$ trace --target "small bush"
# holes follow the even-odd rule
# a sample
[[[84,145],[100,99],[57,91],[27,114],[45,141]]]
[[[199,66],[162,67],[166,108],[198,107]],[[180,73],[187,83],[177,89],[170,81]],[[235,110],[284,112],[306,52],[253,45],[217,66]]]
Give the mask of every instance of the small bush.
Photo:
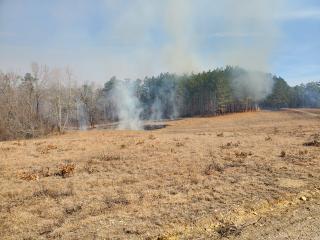
[[[62,165],[61,165],[55,175],[60,176],[64,178],[69,177],[74,174],[75,166],[75,164],[68,164],[70,163]]]

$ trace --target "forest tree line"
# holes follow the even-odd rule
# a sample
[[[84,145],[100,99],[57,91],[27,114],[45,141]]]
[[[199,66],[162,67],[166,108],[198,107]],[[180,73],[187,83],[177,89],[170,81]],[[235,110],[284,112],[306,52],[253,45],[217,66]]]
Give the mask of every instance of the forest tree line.
[[[253,111],[259,108],[277,109],[285,107],[320,107],[320,82],[312,82],[292,87],[288,85],[284,79],[270,74],[258,72],[252,72],[236,67],[227,67],[194,74],[182,75],[163,73],[157,76],[134,80],[119,80],[114,76],[101,87],[96,87],[93,83],[78,85],[74,75],[69,68],[51,70],[46,66],[33,63],[30,72],[22,76],[12,73],[0,73],[0,140],[19,138],[29,138],[50,133],[54,131],[62,132],[68,128],[82,128],[93,127],[97,124],[118,121],[119,117],[119,103],[124,97],[115,95],[115,86],[120,84],[124,88],[130,88],[130,94],[136,98],[135,108],[139,109],[139,119],[171,119],[182,117],[205,115],[219,115],[234,112]],[[126,108],[132,105],[120,105]],[[133,99],[127,99],[130,103]],[[120,109],[126,112],[128,109]]]

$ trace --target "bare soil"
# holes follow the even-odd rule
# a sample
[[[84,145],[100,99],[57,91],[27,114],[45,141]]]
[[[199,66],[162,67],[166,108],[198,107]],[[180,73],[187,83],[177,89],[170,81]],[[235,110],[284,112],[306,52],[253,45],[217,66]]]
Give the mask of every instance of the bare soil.
[[[287,109],[279,112],[270,112],[266,111],[235,114],[209,118],[193,118],[167,122],[165,128],[148,131],[125,131],[107,130],[75,131],[64,134],[40,139],[0,142],[0,239],[320,239],[320,155],[320,147],[316,145],[306,145],[306,143],[320,140],[320,110],[311,109]]]

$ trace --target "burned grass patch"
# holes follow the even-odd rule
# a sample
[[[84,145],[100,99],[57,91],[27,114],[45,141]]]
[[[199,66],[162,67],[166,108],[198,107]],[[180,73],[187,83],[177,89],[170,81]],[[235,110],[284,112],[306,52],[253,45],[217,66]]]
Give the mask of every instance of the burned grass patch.
[[[304,143],[303,145],[305,146],[309,146],[320,147],[320,140],[315,140],[317,139],[310,141]]]
[[[221,226],[216,230],[220,237],[226,237],[235,236],[239,236],[241,233],[241,229],[239,228],[237,228],[237,226],[233,224],[225,224]]]
[[[167,124],[147,124],[143,126],[143,129],[147,131],[162,129],[167,127]]]
[[[306,142],[302,144],[305,146],[307,146],[320,147],[320,134],[316,133],[317,134],[313,134],[309,137],[312,137],[309,139],[312,139]]]

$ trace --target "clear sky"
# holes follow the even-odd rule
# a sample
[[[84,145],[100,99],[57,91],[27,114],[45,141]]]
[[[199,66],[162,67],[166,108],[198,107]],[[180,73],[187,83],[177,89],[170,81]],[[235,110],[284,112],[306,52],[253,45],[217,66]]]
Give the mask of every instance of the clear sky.
[[[0,71],[15,71],[22,74],[29,70],[32,62],[47,64],[50,68],[70,66],[80,81],[103,83],[115,74],[120,78],[142,78],[147,75],[153,75],[162,72],[196,72],[229,64],[264,70],[283,77],[292,85],[304,82],[320,80],[320,0],[147,0],[0,0]]]

